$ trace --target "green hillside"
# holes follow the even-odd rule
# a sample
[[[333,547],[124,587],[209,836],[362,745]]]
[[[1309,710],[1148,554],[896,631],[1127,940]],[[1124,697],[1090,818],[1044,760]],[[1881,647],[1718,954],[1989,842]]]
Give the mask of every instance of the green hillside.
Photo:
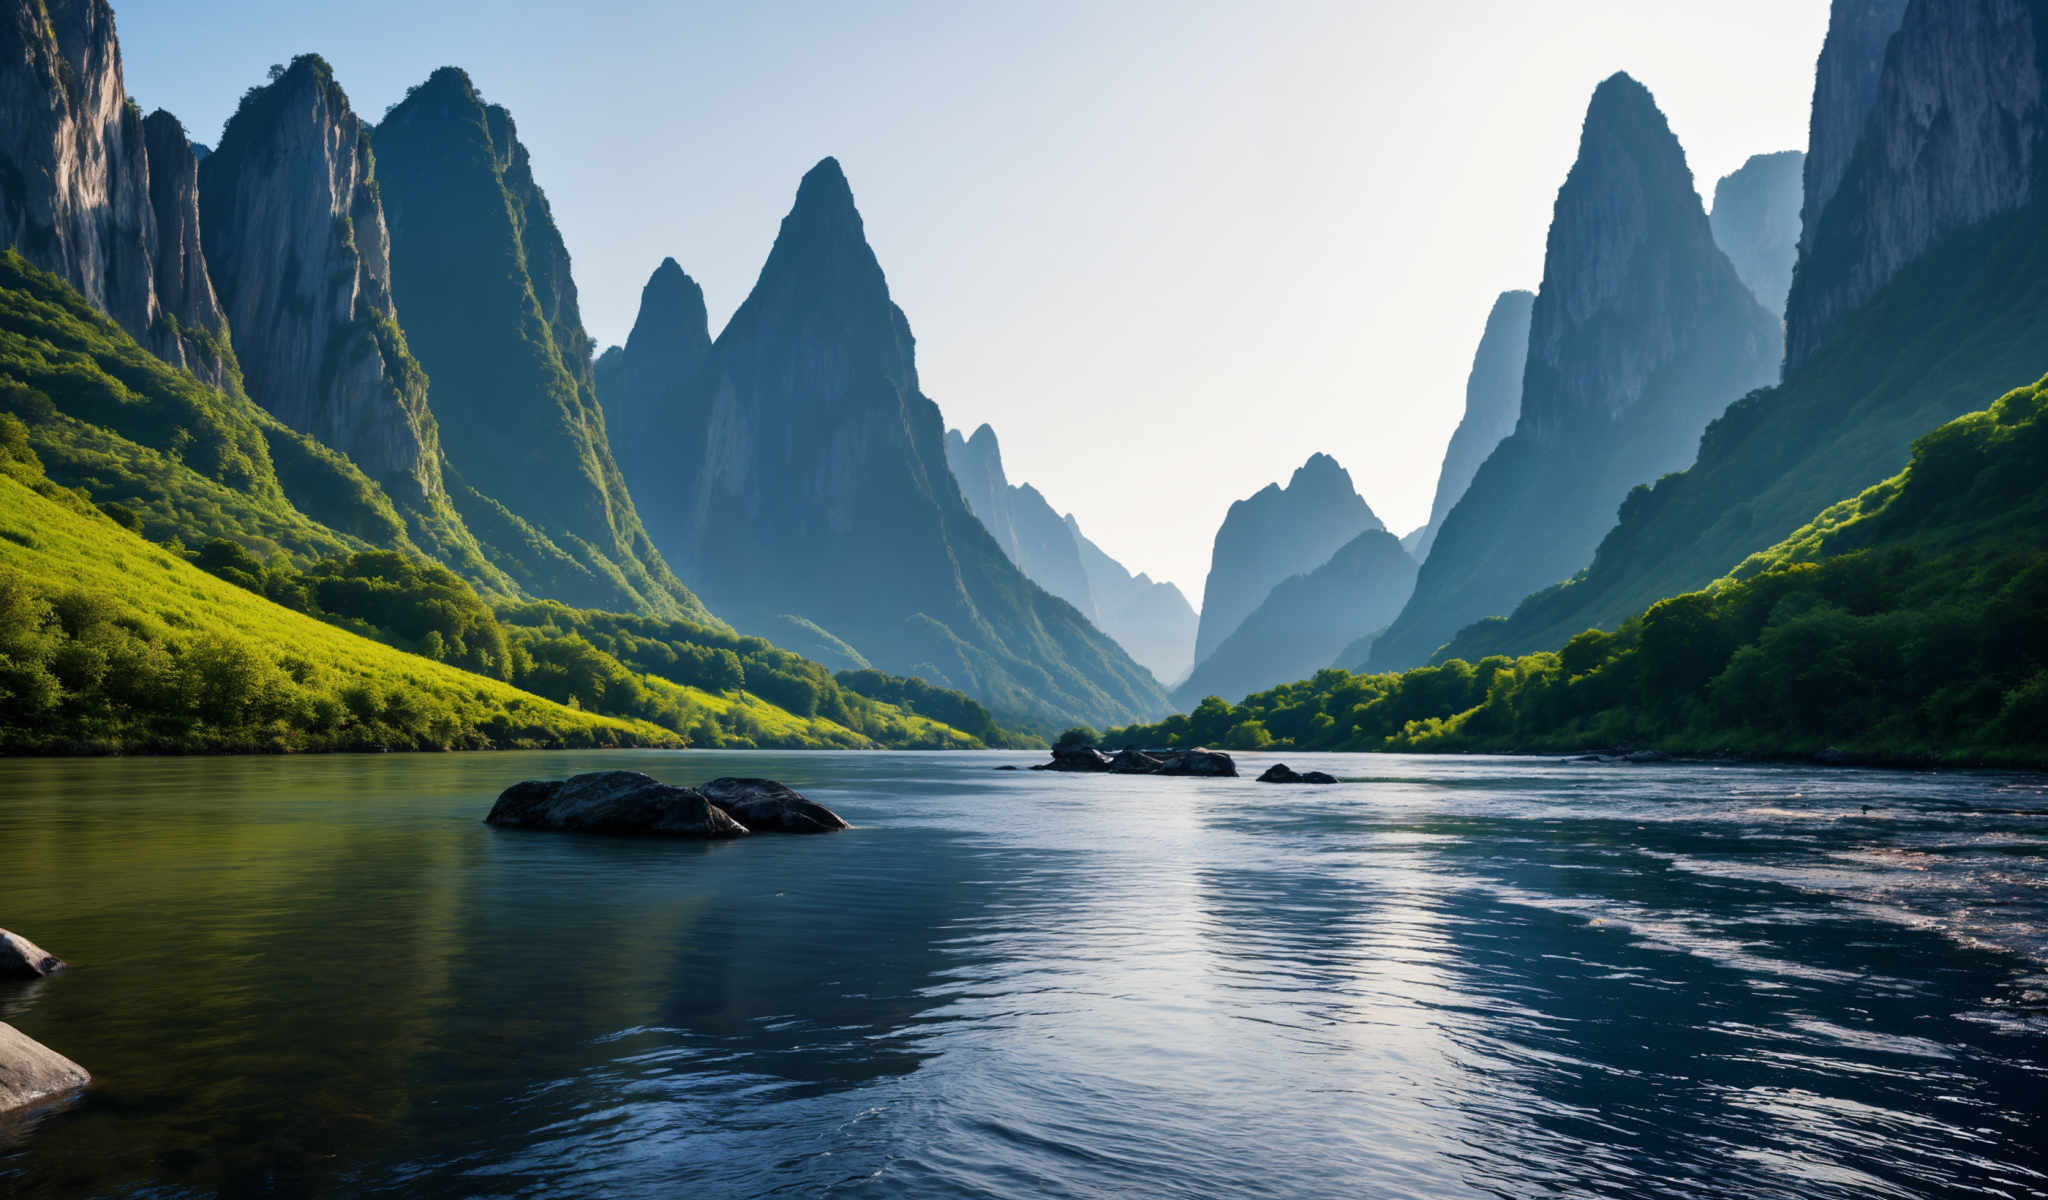
[[[1868,760],[2048,764],[2048,462],[2048,379],[1920,437],[1904,472],[1833,506],[1706,589],[1661,600],[1610,633],[1586,630],[1554,652],[1453,661],[1400,674],[1360,675],[1336,669],[1229,704],[1213,696],[1188,715],[1108,734],[1112,742],[1331,749],[1549,751],[1628,745],[1691,753],[1803,754],[1831,748]]]

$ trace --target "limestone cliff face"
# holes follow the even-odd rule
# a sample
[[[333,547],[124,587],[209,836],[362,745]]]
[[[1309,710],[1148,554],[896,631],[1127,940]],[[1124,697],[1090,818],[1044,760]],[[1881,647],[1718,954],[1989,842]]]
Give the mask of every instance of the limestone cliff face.
[[[1198,615],[1177,586],[1167,581],[1156,581],[1143,571],[1135,575],[1085,535],[1073,513],[1064,518],[1074,537],[1096,609],[1097,624],[1162,683],[1171,684],[1183,679],[1193,667],[1193,651],[1198,628]]]
[[[150,342],[154,354],[217,387],[227,386],[230,336],[227,319],[218,301],[203,253],[199,207],[197,160],[182,124],[169,112],[157,109],[143,122],[149,165],[149,191],[156,232],[153,278],[159,306],[175,320],[161,322]]]
[[[1717,182],[1709,216],[1714,238],[1741,278],[1768,312],[1782,316],[1790,286],[1799,242],[1804,155],[1796,150],[1751,156],[1742,167]]]
[[[1426,558],[1449,511],[1461,499],[1484,460],[1514,428],[1521,410],[1523,372],[1526,360],[1534,292],[1510,291],[1498,297],[1490,313],[1468,378],[1464,413],[1447,446],[1428,523],[1412,535],[1414,542],[1405,546],[1418,562]]]
[[[224,377],[221,368],[222,327],[203,270],[191,271],[190,148],[167,143],[161,172],[151,172],[151,129],[125,92],[112,10],[104,0],[6,0],[0,14],[0,240],[17,248],[29,261],[62,277],[153,352],[218,384]],[[159,194],[181,222],[166,247],[159,238]],[[161,282],[156,275],[168,262],[176,277]]]
[[[1808,247],[1822,212],[1838,188],[1874,104],[1888,46],[1904,18],[1909,0],[1833,0],[1827,33],[1816,70],[1803,184],[1800,249]]]
[[[391,291],[389,244],[367,133],[325,62],[310,54],[294,61],[282,77],[247,97],[200,168],[200,213],[206,261],[230,323],[249,395],[286,423],[341,451],[398,496],[437,495],[442,487],[434,421],[428,409],[426,379],[404,344]]]
[[[691,474],[676,469],[677,463],[693,463],[701,457],[702,444],[684,444],[685,431],[702,429],[702,420],[679,410],[695,401],[701,390],[694,386],[712,350],[703,291],[671,257],[662,262],[643,288],[636,321],[624,346],[611,348],[597,363],[597,386],[612,450],[637,505],[645,513],[678,511],[689,502]]]
[[[1817,210],[1809,206],[1805,245],[1787,312],[1787,369],[1796,368],[1826,342],[1837,325],[1896,274],[1950,232],[2021,207],[2034,195],[2041,168],[2041,139],[2048,126],[2042,71],[2044,6],[2036,0],[1916,0],[1907,6],[1887,51],[1866,118],[1846,152],[1837,140],[1821,146],[1817,97],[1815,154],[1846,161],[1837,186]]]
[[[1589,106],[1577,160],[1559,193],[1549,234],[1542,286],[1533,305],[1519,425],[1492,453],[1446,518],[1404,611],[1372,648],[1375,670],[1417,666],[1467,623],[1512,611],[1524,595],[1569,577],[1587,563],[1632,487],[1690,463],[1707,423],[1748,392],[1775,380],[1780,354],[1780,323],[1758,303],[1714,240],[1681,148],[1647,90],[1623,74],[1601,83]]]
[[[1354,488],[1349,474],[1329,455],[1317,453],[1294,472],[1285,488],[1271,484],[1250,497],[1233,503],[1215,537],[1210,568],[1206,578],[1194,656],[1198,668],[1279,583],[1288,577],[1315,569],[1364,531],[1384,528]]]
[[[1069,603],[1091,622],[1099,622],[1087,575],[1071,530],[1057,511],[1030,484],[1014,485],[1007,478],[997,437],[990,425],[984,423],[968,438],[950,429],[945,436],[945,453],[948,466],[967,503],[1013,563],[1042,588]]]

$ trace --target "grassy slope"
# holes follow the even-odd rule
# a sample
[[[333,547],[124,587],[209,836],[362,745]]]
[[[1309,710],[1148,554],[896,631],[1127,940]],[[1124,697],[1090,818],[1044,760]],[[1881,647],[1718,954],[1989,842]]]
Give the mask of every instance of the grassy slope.
[[[75,496],[45,484],[42,492],[20,471],[0,477],[0,582],[7,626],[0,640],[0,748],[12,752],[89,749],[198,751],[676,745],[681,739],[651,725],[573,711],[487,679],[387,647],[290,611],[207,574],[120,527]],[[54,641],[45,674],[60,690],[40,693],[30,641],[40,632]]]
[[[1450,750],[1566,750],[1592,745],[1634,744],[1690,753],[1804,754],[1831,747],[1868,760],[2048,764],[2048,379],[1920,437],[1905,471],[1823,511],[1775,546],[1752,556],[1709,588],[1661,600],[1611,633],[1583,632],[1557,652],[1450,662],[1397,675],[1357,675],[1337,669],[1227,705],[1218,698],[1160,725],[1112,732],[1112,739],[1242,747]]]

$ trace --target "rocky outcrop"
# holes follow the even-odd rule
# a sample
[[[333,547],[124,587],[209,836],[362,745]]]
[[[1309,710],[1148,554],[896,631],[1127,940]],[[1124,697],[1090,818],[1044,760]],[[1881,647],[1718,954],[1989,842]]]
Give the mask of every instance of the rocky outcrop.
[[[749,829],[713,803],[701,791],[664,784],[641,772],[605,771],[578,775],[566,780],[520,782],[503,791],[484,821],[500,828],[705,839],[722,839],[748,835]]]
[[[17,934],[0,929],[0,979],[25,979],[46,977],[64,969],[66,964],[56,956],[49,953]]]
[[[1804,155],[1796,150],[1751,156],[1742,167],[1717,182],[1709,217],[1714,239],[1765,310],[1782,316],[1798,250]]]
[[[200,170],[205,259],[232,331],[248,394],[287,424],[342,452],[395,494],[416,499],[442,490],[435,423],[427,405],[427,380],[407,349],[392,294],[388,238],[367,131],[323,60],[310,54],[296,59],[280,78],[248,94]]]
[[[1809,142],[1803,169],[1800,252],[1806,252],[1821,215],[1842,180],[1868,120],[1892,37],[1903,21],[1909,0],[1832,0],[1827,32],[1816,69],[1809,129]]]
[[[1051,762],[1032,766],[1031,770],[1137,775],[1233,777],[1237,774],[1234,761],[1227,753],[1200,748],[1143,751],[1128,746],[1113,757],[1091,746],[1063,745],[1053,747]]]
[[[224,329],[203,270],[193,271],[196,230],[192,221],[191,153],[167,113],[147,121],[126,94],[112,12],[105,0],[6,0],[0,8],[0,242],[16,247],[30,262],[62,277],[152,352],[216,385],[223,382]],[[160,230],[167,206],[172,224]]]
[[[1519,423],[1487,459],[1445,520],[1404,612],[1372,646],[1370,664],[1376,670],[1416,667],[1469,622],[1512,611],[1523,596],[1571,576],[1589,561],[1630,489],[1690,463],[1707,423],[1742,396],[1776,378],[1781,338],[1779,322],[1758,303],[1715,242],[1682,150],[1647,90],[1624,74],[1601,83],[1588,108],[1577,160],[1558,195],[1547,245],[1543,282],[1533,307]]]
[[[1531,312],[1536,294],[1518,290],[1500,294],[1490,311],[1467,382],[1463,415],[1446,448],[1428,524],[1402,541],[1418,563],[1427,557],[1445,518],[1465,492],[1478,469],[1495,447],[1513,431],[1521,410],[1523,374],[1527,356]]]
[[[1295,772],[1284,763],[1276,763],[1258,777],[1258,782],[1289,784],[1306,784],[1325,785],[1339,782],[1335,777],[1321,771]]]
[[[1334,664],[1353,641],[1384,628],[1399,615],[1414,588],[1418,565],[1390,532],[1375,529],[1364,531],[1315,569],[1282,581],[1173,694],[1178,709],[1189,711],[1211,694],[1233,702],[1260,690],[1309,677]]]
[[[1284,488],[1272,483],[1249,498],[1233,502],[1215,536],[1196,638],[1194,661],[1204,662],[1282,580],[1318,567],[1362,532],[1384,528],[1354,488],[1347,472],[1330,455],[1317,453],[1296,470]]]
[[[1845,156],[1836,128],[1823,147],[1817,83],[1813,156],[1845,162],[1837,185],[1818,208],[1809,205],[1802,255],[1786,315],[1788,371],[1807,361],[1840,324],[1898,272],[1951,232],[2022,207],[2034,194],[2041,171],[2041,142],[2048,120],[2043,88],[2043,9],[2033,0],[1913,0],[1892,36],[1866,116]]]
[[[720,777],[700,786],[700,792],[752,832],[823,833],[847,829],[852,827],[834,812],[809,800],[800,793],[776,781],[753,778]]]
[[[577,605],[717,623],[656,551],[614,459],[596,394],[591,340],[581,325],[569,260],[509,114],[483,102],[466,73],[445,67],[408,93],[373,132],[378,184],[390,236],[392,294],[410,346],[428,375],[455,507],[504,569],[530,592]]]
[[[43,1105],[62,1099],[88,1085],[92,1079],[82,1067],[23,1034],[10,1025],[0,1022],[0,1114]]]
[[[786,626],[785,616],[806,620],[885,672],[916,675],[970,693],[1003,719],[1120,724],[1167,707],[1156,681],[1070,605],[1050,595],[1020,572],[963,500],[945,461],[941,412],[919,389],[913,338],[870,246],[849,185],[836,162],[827,158],[806,175],[753,290],[721,332],[689,398],[666,408],[674,426],[648,439],[666,458],[653,459],[688,489],[684,503],[646,511],[661,551],[735,624],[755,633]]]
[[[1065,517],[1086,575],[1098,626],[1163,683],[1179,681],[1192,669],[1198,617],[1178,587],[1169,581],[1155,581],[1146,573],[1133,574],[1083,533],[1073,514]]]
[[[1072,529],[1031,484],[1012,485],[1005,472],[996,433],[985,423],[968,438],[951,429],[945,435],[945,454],[948,467],[966,502],[1013,563],[1042,588],[1070,604],[1087,619],[1101,627],[1090,585]]]
[[[674,510],[692,501],[692,475],[674,469],[677,463],[701,460],[703,446],[678,443],[678,431],[704,428],[701,415],[680,411],[702,393],[695,383],[712,350],[703,291],[671,257],[662,262],[644,286],[636,319],[625,345],[608,350],[597,363],[597,388],[613,453],[639,507],[650,513]]]

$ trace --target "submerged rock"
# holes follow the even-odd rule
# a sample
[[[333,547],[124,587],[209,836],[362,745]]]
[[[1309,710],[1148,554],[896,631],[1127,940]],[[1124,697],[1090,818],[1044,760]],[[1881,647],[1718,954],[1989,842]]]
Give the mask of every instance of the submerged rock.
[[[46,952],[22,936],[0,929],[0,979],[22,979],[46,977],[64,969],[66,965],[63,960]]]
[[[1276,763],[1258,777],[1258,782],[1290,784],[1333,784],[1339,782],[1336,778],[1324,772],[1312,771],[1303,773],[1294,771],[1285,764]]]
[[[79,1065],[21,1033],[10,1025],[0,1022],[0,1114],[58,1099],[87,1085],[91,1076]]]
[[[723,777],[702,785],[698,791],[753,832],[826,833],[851,828],[850,824],[830,810],[809,800],[800,793],[778,782],[764,779]]]
[[[524,781],[503,791],[485,821],[496,827],[613,834],[715,839],[745,836],[750,830],[697,790],[664,784],[641,772],[605,771],[577,775],[567,780]]]

